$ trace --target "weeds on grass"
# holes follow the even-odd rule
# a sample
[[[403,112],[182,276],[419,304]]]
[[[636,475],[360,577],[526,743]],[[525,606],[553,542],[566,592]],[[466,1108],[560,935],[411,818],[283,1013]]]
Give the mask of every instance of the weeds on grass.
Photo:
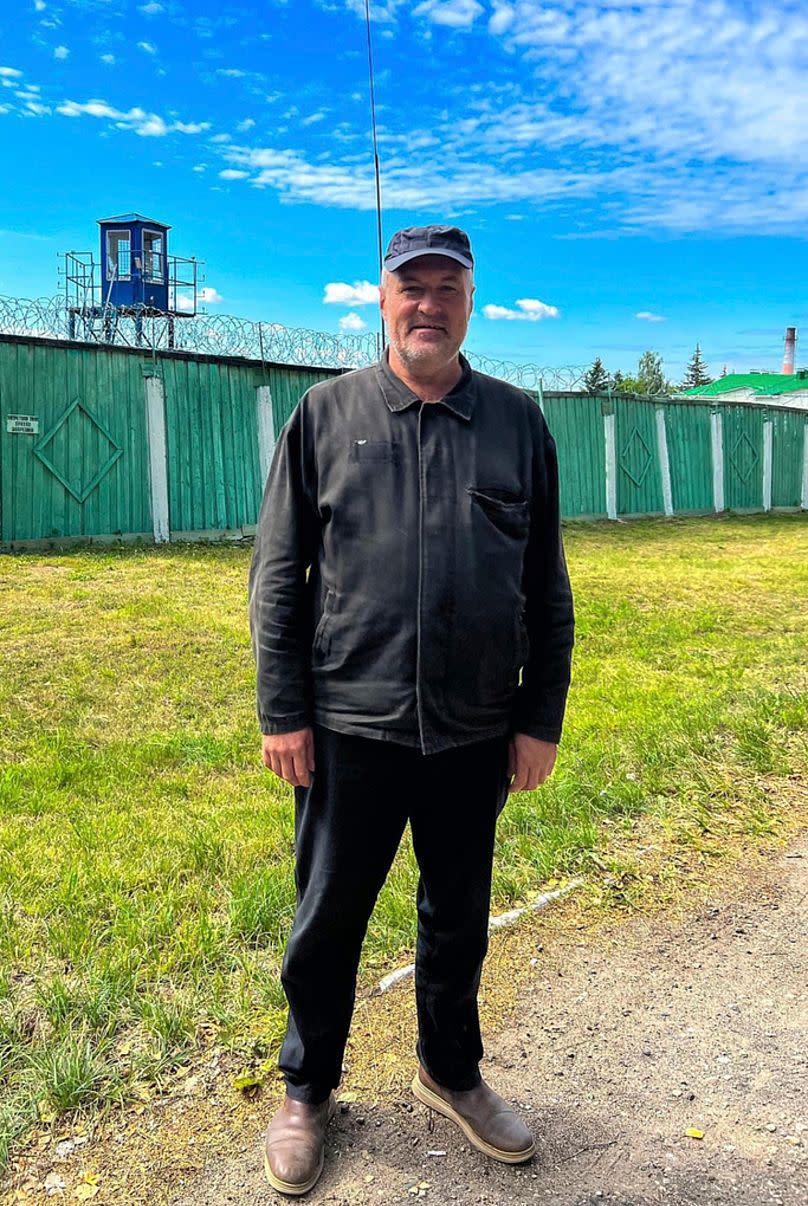
[[[114,1100],[123,1097],[122,1078],[109,1058],[111,1043],[109,1038],[100,1038],[83,1029],[65,1033],[44,1044],[32,1052],[29,1066],[39,1093],[58,1111],[66,1111],[97,1102]]]
[[[260,765],[245,598],[250,549],[176,546],[4,558],[0,572],[3,618],[0,689],[0,1165],[46,1101],[57,1111],[117,1101],[141,1080],[157,1080],[215,1034],[250,1060],[273,1058],[284,1027],[284,1000],[278,972],[294,906],[292,793]],[[808,769],[808,613],[808,526],[802,516],[755,517],[566,526],[566,545],[578,613],[573,683],[556,772],[539,791],[510,797],[500,820],[493,889],[495,911],[523,903],[553,878],[585,873],[609,907],[635,908],[667,870],[651,870],[635,835],[647,826],[671,847],[710,861],[731,841],[770,835],[778,826],[777,784]],[[372,918],[363,966],[366,979],[410,957],[415,943],[416,861],[405,841]]]

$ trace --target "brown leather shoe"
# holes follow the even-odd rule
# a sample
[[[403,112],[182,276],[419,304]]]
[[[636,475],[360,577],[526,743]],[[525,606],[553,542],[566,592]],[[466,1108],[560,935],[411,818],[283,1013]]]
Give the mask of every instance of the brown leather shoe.
[[[264,1159],[265,1171],[271,1187],[284,1194],[298,1196],[307,1193],[318,1180],[323,1168],[325,1135],[328,1124],[336,1112],[336,1101],[333,1092],[326,1101],[315,1105],[300,1102],[288,1096],[269,1124],[265,1138]]]
[[[473,1090],[455,1092],[439,1086],[421,1066],[412,1084],[414,1095],[424,1104],[455,1122],[461,1129],[473,1146],[491,1158],[507,1163],[523,1163],[535,1154],[535,1142],[526,1125],[507,1102],[497,1094],[483,1081]]]

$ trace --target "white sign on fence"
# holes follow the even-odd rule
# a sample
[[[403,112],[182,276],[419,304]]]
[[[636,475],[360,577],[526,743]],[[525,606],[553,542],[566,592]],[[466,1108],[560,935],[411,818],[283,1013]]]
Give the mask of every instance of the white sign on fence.
[[[39,418],[36,416],[24,415],[7,415],[7,432],[14,434],[39,434]]]

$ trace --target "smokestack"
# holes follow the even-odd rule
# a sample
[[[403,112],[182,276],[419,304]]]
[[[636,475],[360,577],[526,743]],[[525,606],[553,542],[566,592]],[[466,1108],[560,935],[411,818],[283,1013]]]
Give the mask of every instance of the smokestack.
[[[787,327],[785,337],[785,346],[782,373],[786,375],[793,375],[795,370],[796,332],[796,327]]]

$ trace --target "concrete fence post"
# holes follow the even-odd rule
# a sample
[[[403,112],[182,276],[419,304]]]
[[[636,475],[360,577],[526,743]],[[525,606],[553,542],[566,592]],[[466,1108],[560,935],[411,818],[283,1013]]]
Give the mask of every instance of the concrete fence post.
[[[605,477],[605,492],[606,508],[608,519],[617,520],[617,465],[616,442],[616,416],[613,401],[602,402],[602,409],[604,425]]]
[[[263,385],[256,388],[257,426],[257,434],[262,486],[262,491],[266,484],[275,448],[275,434],[272,403],[271,390],[269,385]]]
[[[672,499],[672,488],[669,455],[668,450],[665,407],[659,404],[655,409],[658,454],[660,463],[661,481],[664,514],[671,517],[674,513]]]
[[[771,415],[767,414],[764,419],[763,428],[762,492],[762,502],[764,511],[770,511],[772,506],[773,449],[773,421]]]
[[[156,375],[147,375],[144,379],[148,445],[149,450],[150,492],[154,540],[156,544],[169,542],[170,538],[169,498],[164,384],[162,378]]]
[[[721,411],[715,408],[711,412],[711,443],[713,478],[714,509],[716,513],[723,512],[725,508],[724,475],[723,442],[723,417]]]

